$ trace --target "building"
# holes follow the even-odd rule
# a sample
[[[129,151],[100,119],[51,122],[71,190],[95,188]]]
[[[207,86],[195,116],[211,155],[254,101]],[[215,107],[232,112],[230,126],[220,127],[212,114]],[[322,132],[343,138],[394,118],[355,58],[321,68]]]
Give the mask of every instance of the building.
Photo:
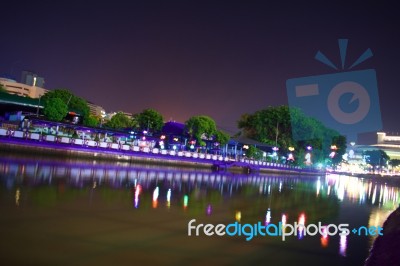
[[[377,132],[377,144],[371,145],[372,146],[378,149],[385,151],[388,156],[392,159],[400,159],[400,136],[391,135],[387,135],[387,133],[383,132]]]
[[[90,110],[90,114],[97,117],[102,117],[102,119],[105,115],[105,111],[104,108],[91,102],[87,101],[88,106]]]
[[[6,89],[9,94],[12,94],[20,96],[34,98],[38,98],[42,96],[46,93],[49,91],[39,86],[36,86],[35,81],[32,86],[27,84],[21,83],[19,83],[14,80],[6,78],[0,78],[0,84]]]
[[[22,71],[21,79],[21,83],[28,85],[33,86],[44,88],[44,86],[45,82],[43,77],[39,77],[37,74],[27,71]]]

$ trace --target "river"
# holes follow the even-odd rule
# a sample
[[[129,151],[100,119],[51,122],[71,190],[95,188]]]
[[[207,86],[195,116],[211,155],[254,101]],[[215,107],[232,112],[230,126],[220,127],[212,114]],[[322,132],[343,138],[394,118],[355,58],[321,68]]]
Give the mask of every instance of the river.
[[[193,226],[201,224],[258,224],[263,226],[282,223],[292,224],[296,223],[330,225],[348,224],[349,229],[382,225],[386,218],[399,204],[399,187],[350,176],[332,175],[310,176],[258,174],[243,175],[229,172],[214,172],[210,170],[112,162],[20,155],[7,153],[0,156],[0,250],[2,265],[28,264],[49,265],[131,265],[139,263],[180,265],[229,264],[235,265],[268,263],[272,265],[362,265],[375,238],[350,232],[348,236],[330,235],[307,235],[287,236],[283,242],[281,236],[257,235],[250,240],[244,235],[238,236],[219,235],[206,236],[201,226],[197,237],[194,229],[188,237],[188,222],[194,219]]]

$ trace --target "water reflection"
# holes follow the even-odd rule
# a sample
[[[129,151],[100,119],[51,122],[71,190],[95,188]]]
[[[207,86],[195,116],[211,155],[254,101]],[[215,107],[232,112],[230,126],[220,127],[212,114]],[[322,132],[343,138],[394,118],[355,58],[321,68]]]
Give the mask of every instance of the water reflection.
[[[301,226],[322,221],[326,224],[342,221],[356,225],[381,226],[387,217],[399,204],[399,187],[349,176],[331,175],[316,177],[285,176],[256,174],[244,175],[230,173],[212,172],[207,170],[123,164],[107,164],[82,162],[54,161],[33,161],[2,159],[0,163],[0,179],[2,191],[11,193],[12,205],[21,208],[31,199],[31,204],[49,205],[68,198],[98,191],[107,200],[117,197],[128,199],[131,209],[173,209],[186,212],[192,217],[219,216],[224,222],[237,221],[242,223],[264,221],[266,225],[273,223],[292,224],[296,221]],[[325,249],[334,248],[336,254],[343,257],[348,257],[348,245],[352,245],[354,239],[353,235],[333,237],[326,235],[320,237],[319,246]],[[364,220],[354,216],[352,212],[357,210],[357,206],[366,206],[370,208],[368,219]],[[343,203],[351,204],[351,210],[348,214],[340,209]],[[299,227],[297,238],[304,242],[303,227]],[[371,244],[375,236],[370,236],[368,246],[364,253]],[[24,200],[20,201],[23,194]]]

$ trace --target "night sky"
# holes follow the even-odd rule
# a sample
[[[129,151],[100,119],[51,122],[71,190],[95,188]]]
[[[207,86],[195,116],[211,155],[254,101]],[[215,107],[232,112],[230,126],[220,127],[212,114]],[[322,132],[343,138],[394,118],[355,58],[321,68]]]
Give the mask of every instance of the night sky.
[[[376,68],[384,131],[400,132],[398,120],[399,82],[400,43],[399,32],[400,17],[396,8],[380,1],[362,1],[355,3],[332,1],[307,2],[302,1],[282,2],[278,5],[263,1],[114,1],[12,1],[2,2],[0,21],[1,36],[0,45],[0,75],[15,76],[19,81],[22,70],[30,70],[45,78],[47,89],[67,88],[77,95],[104,107],[108,111],[140,112],[145,108],[154,108],[163,114],[165,120],[174,120],[183,122],[192,115],[208,115],[214,118],[221,128],[236,132],[236,122],[243,113],[250,113],[262,108],[287,104],[286,80],[292,78],[338,72],[313,59],[319,49],[338,66],[340,61],[337,39],[348,38],[347,66],[353,63],[367,48],[371,48],[374,56],[352,70]]]

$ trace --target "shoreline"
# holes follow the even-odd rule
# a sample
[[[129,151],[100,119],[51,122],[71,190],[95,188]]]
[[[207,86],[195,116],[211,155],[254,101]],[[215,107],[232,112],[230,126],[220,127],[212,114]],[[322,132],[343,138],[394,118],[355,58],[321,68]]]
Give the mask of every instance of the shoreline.
[[[81,159],[89,161],[118,162],[124,162],[130,164],[144,164],[177,167],[205,169],[222,172],[227,172],[240,174],[267,173],[282,175],[301,175],[318,176],[330,174],[344,175],[364,179],[371,182],[382,182],[396,185],[400,185],[400,175],[396,175],[392,176],[388,175],[356,173],[357,174],[335,172],[315,171],[304,169],[273,167],[261,167],[256,170],[250,168],[250,163],[246,166],[232,166],[228,167],[228,162],[222,162],[215,160],[209,160],[190,158],[183,156],[177,156],[156,154],[149,152],[135,152],[123,150],[114,150],[80,146],[72,146],[67,144],[57,143],[50,143],[42,141],[34,141],[22,139],[0,138],[0,152],[26,154],[30,156],[38,155],[46,157]]]
[[[296,175],[300,174],[305,175],[324,175],[327,173],[320,171],[311,171],[307,169],[284,168],[278,167],[260,167],[255,171],[249,163],[246,167],[234,165],[229,167],[228,162],[223,162],[216,160],[210,160],[190,158],[183,156],[178,156],[155,154],[148,152],[136,152],[121,150],[114,150],[80,146],[73,146],[61,143],[50,143],[42,141],[34,141],[22,139],[4,138],[0,138],[0,152],[9,152],[27,154],[32,155],[37,154],[41,156],[57,157],[62,158],[74,158],[87,160],[106,161],[146,164],[168,166],[176,166],[190,168],[197,168],[236,173],[247,174],[256,172],[265,173]]]

